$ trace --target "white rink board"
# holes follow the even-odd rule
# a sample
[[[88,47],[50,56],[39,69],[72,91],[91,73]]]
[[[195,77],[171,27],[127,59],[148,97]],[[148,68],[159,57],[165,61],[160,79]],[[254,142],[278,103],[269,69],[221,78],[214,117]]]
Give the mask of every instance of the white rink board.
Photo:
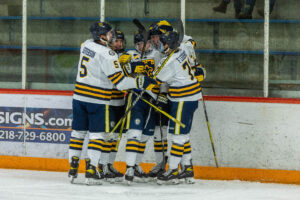
[[[267,103],[245,102],[212,101],[206,101],[206,106],[218,160],[220,166],[227,167],[259,168],[264,169],[273,169],[300,170],[300,150],[299,146],[300,138],[300,125],[299,121],[300,105],[296,104]],[[34,142],[8,141],[0,141],[0,155],[9,155],[54,158],[68,158],[68,145],[66,140],[63,144],[52,141],[48,143],[40,143],[38,140]],[[0,94],[0,103],[1,107],[18,107],[52,109],[65,109],[71,112],[72,102],[72,96],[46,95]],[[194,165],[207,166],[214,166],[215,164],[201,101],[199,107],[195,114],[193,124],[191,135],[191,139]],[[144,162],[154,162],[154,157],[152,141],[150,141],[145,153]],[[120,150],[117,156],[117,160],[121,161],[125,161],[125,141],[123,138],[120,145]],[[3,122],[0,126],[4,126]]]

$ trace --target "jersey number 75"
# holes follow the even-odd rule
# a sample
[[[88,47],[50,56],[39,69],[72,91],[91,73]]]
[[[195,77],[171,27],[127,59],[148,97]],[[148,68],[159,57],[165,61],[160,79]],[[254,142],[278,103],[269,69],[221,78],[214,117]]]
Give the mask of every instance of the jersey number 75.
[[[194,80],[194,76],[191,71],[192,70],[190,64],[186,59],[183,64],[181,66],[183,69],[184,70],[188,69],[188,74],[190,75],[190,79],[193,80]]]

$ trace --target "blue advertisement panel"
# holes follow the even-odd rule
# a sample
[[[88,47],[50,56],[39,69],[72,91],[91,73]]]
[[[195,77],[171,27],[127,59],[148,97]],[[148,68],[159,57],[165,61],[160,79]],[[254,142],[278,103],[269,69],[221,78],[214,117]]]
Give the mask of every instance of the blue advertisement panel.
[[[72,115],[72,109],[41,108],[26,108],[26,109],[18,107],[0,107],[0,141],[21,142],[53,143],[58,144],[68,144],[70,137],[71,133]]]

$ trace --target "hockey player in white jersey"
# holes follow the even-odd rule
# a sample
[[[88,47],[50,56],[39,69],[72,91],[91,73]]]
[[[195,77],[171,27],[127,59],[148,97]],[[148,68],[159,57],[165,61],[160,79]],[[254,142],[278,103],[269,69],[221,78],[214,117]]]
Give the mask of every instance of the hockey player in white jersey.
[[[145,150],[146,144],[148,138],[153,135],[155,126],[155,112],[151,112],[149,115],[150,106],[143,101],[139,101],[127,116],[127,120],[126,129],[128,129],[127,133],[126,156],[127,170],[125,176],[125,180],[129,183],[133,181],[146,181],[147,176],[139,165],[142,159],[143,154]],[[153,72],[160,59],[160,52],[152,48],[150,41],[147,41],[144,54],[142,52],[144,43],[144,37],[141,31],[136,31],[134,35],[134,43],[137,50],[132,50],[127,52],[128,54],[123,57],[129,56],[131,58],[129,64],[125,64],[124,70],[127,75],[131,75],[142,74],[146,76],[152,77]],[[147,93],[144,93],[143,98],[148,100],[154,102],[157,96],[153,92],[147,91]],[[128,105],[137,98],[131,92],[128,96]],[[142,54],[143,54],[143,58],[141,58]]]
[[[163,153],[161,149],[164,147],[166,153],[168,142],[167,144],[166,137],[166,129],[168,120],[163,117],[162,118],[162,124],[163,126],[162,131],[163,135],[162,140],[160,135],[156,128],[155,134],[154,137],[155,149],[156,161],[157,165],[153,167],[153,168],[148,174],[148,176],[152,177],[156,177],[162,170],[163,166],[164,168],[164,163],[162,163],[163,157]],[[184,36],[179,48],[185,51],[189,59],[190,65],[191,65],[193,69],[197,69],[198,74],[201,73],[204,75],[205,69],[203,68],[197,63],[196,58],[195,50],[196,44],[192,37],[190,36],[184,35]],[[173,31],[173,28],[169,22],[165,20],[162,20],[155,24],[152,24],[149,29],[150,33],[151,41],[153,45],[155,48],[160,50],[161,46],[160,36],[164,33],[171,31]],[[204,76],[199,77],[199,75],[195,77],[201,81],[202,81]],[[164,144],[163,146],[162,148],[162,144]]]
[[[178,120],[185,124],[185,128],[180,127],[180,125],[176,124],[172,121],[169,122],[169,131],[171,142],[171,148],[169,162],[169,170],[162,174],[157,177],[159,184],[171,180],[178,184],[178,179],[184,178],[189,179],[193,179],[193,167],[191,161],[191,155],[190,132],[193,119],[193,115],[198,106],[198,101],[201,97],[201,88],[199,83],[195,76],[194,71],[191,69],[190,60],[186,51],[177,47],[180,45],[178,43],[179,37],[177,32],[172,31],[161,35],[160,38],[161,44],[161,48],[165,54],[171,56],[162,69],[154,72],[158,82],[162,83],[164,82],[169,85],[168,98],[170,101],[170,114]],[[180,162],[184,168],[180,174],[178,169]]]
[[[85,175],[87,184],[100,184],[103,177],[103,173],[98,171],[97,167],[101,152],[107,150],[104,144],[105,136],[110,130],[109,113],[113,84],[119,90],[123,90],[131,88],[142,88],[147,90],[152,88],[156,81],[148,77],[140,76],[133,78],[124,76],[119,63],[117,54],[109,47],[113,37],[113,32],[111,27],[108,23],[102,22],[95,22],[90,28],[93,38],[85,41],[81,46],[80,53],[80,58],[78,66],[78,70],[73,98],[73,113],[72,130],[69,147],[69,157],[70,165],[69,176],[73,181],[77,176],[78,167],[84,139],[88,131],[89,133],[89,139],[86,163],[86,171]]]
[[[106,151],[102,151],[101,156],[99,162],[99,169],[103,170],[106,181],[107,180],[110,182],[118,182],[123,181],[123,177],[124,175],[114,168],[113,164],[115,160],[117,152],[117,143],[120,131],[124,132],[120,126],[115,132],[110,140],[105,142],[106,147],[112,147]],[[111,130],[115,124],[120,120],[125,111],[125,95],[123,91],[119,91],[115,85],[112,90],[112,96],[110,102],[110,118],[111,124]],[[111,48],[117,53],[119,58],[125,52],[126,44],[125,36],[123,32],[119,30],[114,30],[115,37],[111,43]]]

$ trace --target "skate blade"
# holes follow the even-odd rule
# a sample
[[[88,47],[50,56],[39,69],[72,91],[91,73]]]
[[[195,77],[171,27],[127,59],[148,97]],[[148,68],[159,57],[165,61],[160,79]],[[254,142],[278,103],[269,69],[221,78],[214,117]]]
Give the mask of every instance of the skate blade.
[[[101,180],[97,180],[92,178],[86,178],[85,183],[85,184],[89,186],[92,185],[102,185],[102,181]]]
[[[133,181],[124,180],[126,185],[129,186],[131,186]]]
[[[171,180],[165,181],[161,180],[157,180],[157,184],[160,185],[176,185],[180,183],[179,179],[173,179]]]
[[[133,180],[134,182],[139,183],[147,183],[148,182],[148,178],[144,178],[138,177],[135,176]]]
[[[116,177],[114,181],[117,182],[123,182],[124,178],[122,177]]]
[[[76,178],[77,177],[71,176],[70,175],[69,180],[71,184],[74,184],[74,182]]]
[[[194,178],[190,177],[189,178],[185,178],[185,182],[188,184],[194,184],[195,182]]]

